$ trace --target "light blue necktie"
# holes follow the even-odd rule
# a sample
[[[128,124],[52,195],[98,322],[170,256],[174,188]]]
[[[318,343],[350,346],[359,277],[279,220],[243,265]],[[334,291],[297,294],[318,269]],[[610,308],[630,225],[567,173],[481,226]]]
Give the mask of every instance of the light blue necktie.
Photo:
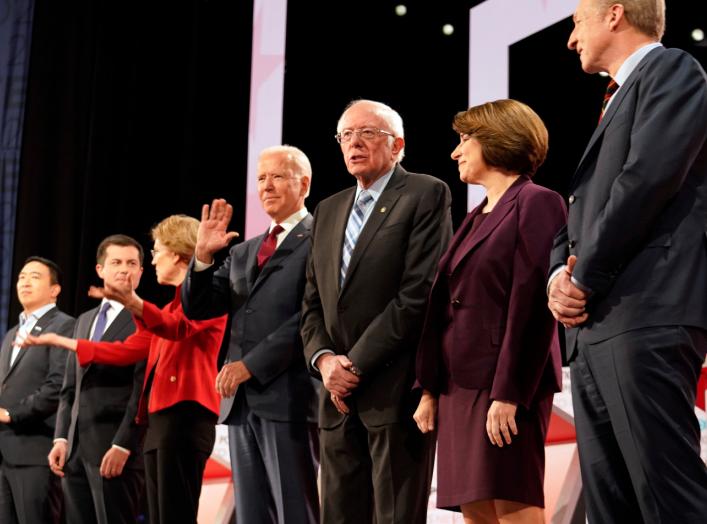
[[[340,284],[343,285],[349,264],[352,255],[358,238],[362,229],[366,212],[370,203],[373,202],[373,198],[368,191],[364,190],[359,193],[358,198],[351,211],[345,233],[342,254],[342,259],[340,275]]]

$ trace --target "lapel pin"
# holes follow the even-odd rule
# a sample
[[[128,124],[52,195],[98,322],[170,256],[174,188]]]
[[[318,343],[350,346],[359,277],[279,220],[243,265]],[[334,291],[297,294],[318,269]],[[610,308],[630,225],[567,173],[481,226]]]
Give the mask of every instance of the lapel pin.
[[[384,205],[383,207],[380,208],[380,212],[383,213],[385,213],[387,209]]]
[[[301,233],[296,235],[298,237],[296,238],[301,238],[305,235]]]

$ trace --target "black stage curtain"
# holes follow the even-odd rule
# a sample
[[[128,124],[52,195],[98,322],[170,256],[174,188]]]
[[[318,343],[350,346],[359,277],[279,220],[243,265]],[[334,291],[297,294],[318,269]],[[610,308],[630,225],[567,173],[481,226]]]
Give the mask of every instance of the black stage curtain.
[[[133,236],[148,249],[140,294],[161,304],[169,300],[171,291],[156,284],[149,257],[150,227],[170,214],[183,213],[199,218],[201,205],[218,196],[240,203],[245,187],[251,48],[252,2],[225,0],[189,0],[173,2],[114,2],[37,0],[35,13],[21,163],[13,278],[28,255],[43,255],[56,261],[64,271],[64,284],[59,306],[74,315],[93,305],[85,291],[98,280],[95,271],[95,250],[102,237],[120,232]],[[243,231],[244,209],[236,209],[232,228]],[[11,318],[15,318],[20,308],[13,293]]]

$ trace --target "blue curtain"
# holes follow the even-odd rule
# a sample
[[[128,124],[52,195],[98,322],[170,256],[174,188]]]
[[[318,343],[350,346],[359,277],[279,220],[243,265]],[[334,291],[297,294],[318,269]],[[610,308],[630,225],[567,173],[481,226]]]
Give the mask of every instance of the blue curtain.
[[[0,0],[0,332],[4,332],[8,325],[8,312],[10,300],[13,295],[14,277],[12,273],[13,247],[15,232],[15,223],[25,99],[30,51],[34,0]]]

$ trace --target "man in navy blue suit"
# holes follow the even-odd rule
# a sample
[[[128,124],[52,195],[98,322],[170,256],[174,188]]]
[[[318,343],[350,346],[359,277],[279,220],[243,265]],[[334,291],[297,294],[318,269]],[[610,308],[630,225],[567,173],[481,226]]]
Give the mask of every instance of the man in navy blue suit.
[[[557,235],[550,263],[549,307],[565,327],[585,503],[590,522],[703,522],[707,513],[707,469],[700,458],[700,433],[694,410],[696,384],[707,349],[707,79],[701,66],[686,52],[661,46],[665,7],[663,0],[581,0],[574,16],[575,26],[567,45],[578,52],[585,73],[607,72],[611,76],[600,121],[575,172],[570,191],[568,225]]]
[[[291,146],[275,146],[261,152],[257,170],[257,188],[263,208],[272,220],[267,232],[233,247],[224,263],[219,268],[212,264],[215,253],[224,248],[236,234],[226,232],[233,210],[224,200],[215,200],[210,208],[204,205],[194,260],[183,288],[182,300],[185,312],[190,318],[210,318],[228,313],[230,317],[230,337],[220,361],[224,362],[215,385],[222,397],[220,421],[229,425],[230,451],[236,499],[236,521],[251,524],[277,523],[281,524],[318,523],[319,506],[316,482],[319,443],[316,431],[316,388],[306,369],[299,329],[301,304],[305,283],[305,264],[310,251],[312,217],[303,204],[311,184],[311,166],[303,152]]]

